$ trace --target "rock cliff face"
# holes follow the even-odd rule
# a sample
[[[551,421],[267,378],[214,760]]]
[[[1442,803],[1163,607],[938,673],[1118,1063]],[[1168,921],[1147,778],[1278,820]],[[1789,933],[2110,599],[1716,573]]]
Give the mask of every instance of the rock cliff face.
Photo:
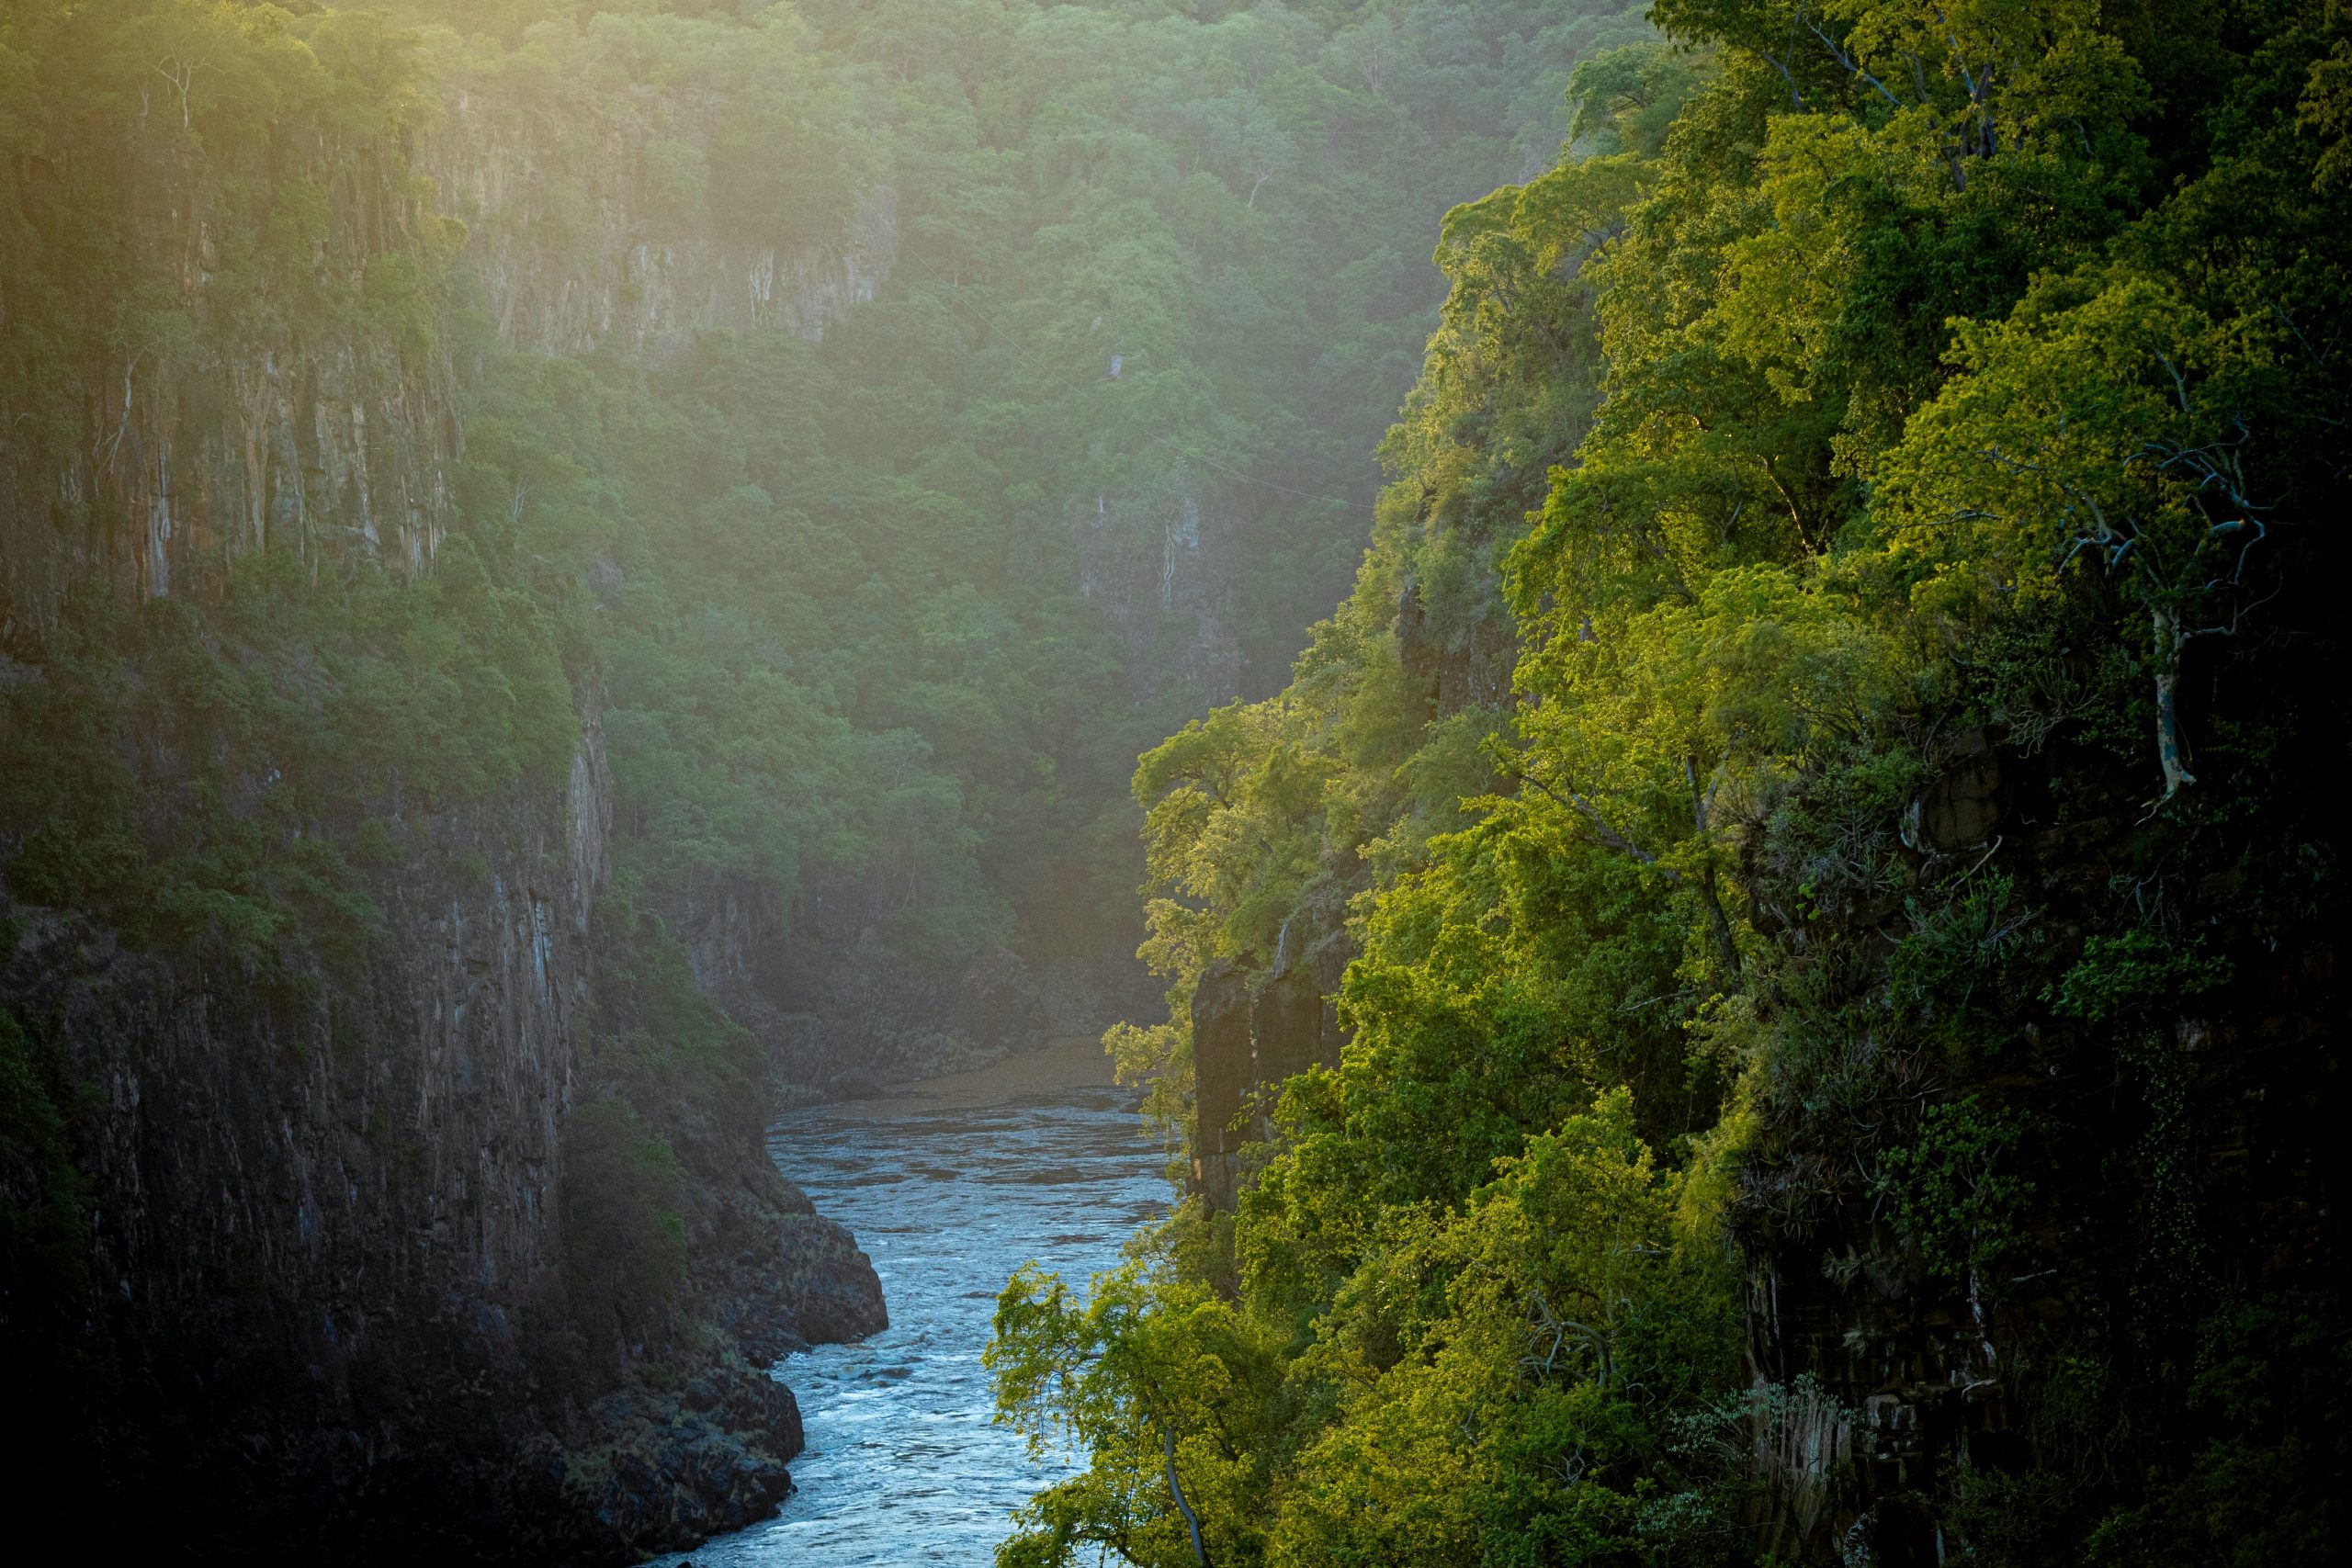
[[[566,1211],[572,1127],[601,1016],[612,811],[590,674],[578,676],[582,741],[560,786],[514,782],[446,810],[395,799],[367,887],[381,926],[356,963],[252,965],[130,946],[87,915],[0,897],[0,1027],[21,1032],[71,1168],[0,1168],[0,1208],[82,1215],[72,1267],[89,1280],[89,1310],[63,1329],[90,1378],[41,1383],[41,1397],[103,1404],[119,1441],[106,1450],[182,1519],[186,1538],[256,1562],[329,1550],[365,1560],[616,1561],[755,1520],[784,1495],[801,1435],[790,1394],[764,1369],[798,1343],[868,1333],[885,1322],[877,1281],[854,1241],[778,1177],[760,1141],[765,1104],[742,1105],[684,1146],[687,1263],[668,1341],[548,1348],[582,1268]],[[51,206],[118,201],[125,234],[110,264],[166,306],[125,315],[130,336],[79,367],[78,394],[18,414],[0,447],[0,694],[40,700],[68,600],[214,602],[237,558],[266,548],[293,553],[314,581],[369,571],[427,579],[456,521],[450,479],[464,452],[459,386],[431,280],[456,241],[398,137],[272,170],[322,192],[331,239],[280,276],[227,245],[239,172],[213,168],[157,117],[92,171],[51,170]],[[657,355],[708,326],[780,325],[812,336],[876,287],[894,243],[888,193],[864,197],[837,243],[797,254],[650,229],[616,194],[599,196],[589,245],[558,255],[530,246],[547,171],[462,99],[421,157],[475,236],[462,258],[511,343],[559,354],[606,344]],[[205,760],[187,736],[155,734],[118,759],[132,780],[187,780]],[[76,1418],[65,1408],[23,1411],[15,1442],[37,1444]],[[174,795],[156,789],[148,841],[169,842]],[[0,1340],[29,1332],[21,1296],[0,1307]],[[269,789],[260,775],[226,784],[240,813]],[[0,874],[24,848],[0,832]]]
[[[1214,1209],[1231,1212],[1248,1169],[1241,1156],[1245,1145],[1272,1138],[1269,1096],[1288,1078],[1314,1067],[1337,1067],[1345,1041],[1334,1001],[1350,954],[1344,938],[1334,938],[1295,963],[1281,963],[1267,975],[1258,976],[1222,960],[1203,973],[1191,1003],[1195,1085],[1193,1168],[1188,1184]]]
[[[581,758],[582,814],[542,800],[445,825],[451,841],[480,846],[493,869],[485,886],[426,860],[379,883],[391,936],[355,981],[305,975],[269,987],[119,948],[107,933],[57,912],[17,909],[18,937],[0,973],[0,998],[62,1057],[64,1077],[98,1091],[81,1117],[77,1150],[95,1216],[91,1266],[114,1328],[163,1404],[213,1435],[206,1460],[251,1464],[270,1491],[359,1493],[428,1467],[436,1433],[478,1430],[520,1443],[532,1435],[529,1416],[493,1392],[526,1378],[521,1329],[560,1270],[560,1127],[571,1104],[588,976],[587,911],[603,872],[592,750]],[[470,1491],[493,1482],[455,1464]]]
[[[478,92],[457,88],[444,97],[445,121],[427,141],[421,162],[435,182],[441,209],[468,226],[466,266],[503,341],[513,346],[548,355],[580,355],[603,346],[639,359],[658,360],[688,346],[698,333],[779,328],[816,342],[842,313],[872,299],[898,259],[897,202],[887,186],[857,194],[837,237],[800,247],[754,240],[716,225],[649,209],[634,129],[616,116],[559,127]]]
[[[862,1253],[775,1173],[753,1134],[691,1156],[717,1170],[690,1208],[690,1310],[720,1332],[683,1385],[646,1371],[648,1346],[626,1347],[618,1384],[586,1406],[533,1336],[560,1315],[574,1261],[566,1257],[566,1132],[580,1084],[599,960],[591,908],[605,879],[609,805],[593,723],[564,792],[411,820],[409,853],[372,883],[386,930],[356,976],[304,970],[263,980],[125,949],[83,918],[0,902],[0,1004],[44,1045],[58,1081],[82,1087],[72,1121],[103,1336],[121,1349],[134,1425],[164,1419],[198,1436],[162,1467],[200,1496],[227,1478],[278,1512],[292,1540],[353,1550],[325,1521],[365,1521],[371,1550],[393,1557],[431,1545],[494,1560],[610,1560],[752,1521],[781,1497],[799,1432],[789,1394],[759,1370],[798,1342],[868,1333],[883,1322],[878,1287]]]
[[[207,318],[222,259],[214,234],[215,180],[168,149],[140,141],[123,160],[127,270],[168,287],[188,314],[133,327],[123,349],[81,367],[78,400],[14,412],[10,439],[0,441],[0,624],[23,634],[51,624],[70,590],[104,582],[124,596],[200,592],[227,559],[266,547],[291,550],[311,564],[367,558],[402,575],[425,571],[453,519],[448,470],[463,450],[454,380],[447,355],[424,342],[405,342],[390,321],[311,321],[280,298],[230,329]],[[337,225],[341,253],[320,258],[337,284],[349,285],[375,262],[425,242],[438,226],[416,203],[386,187],[363,205],[373,220]]]
[[[1101,610],[1121,638],[1130,689],[1139,700],[1165,692],[1182,692],[1207,706],[1221,705],[1240,694],[1242,654],[1234,628],[1240,521],[1229,501],[1206,489],[1195,476],[1180,468],[1158,485],[1134,494],[1095,496],[1076,509],[1072,523],[1080,561],[1080,592]]]

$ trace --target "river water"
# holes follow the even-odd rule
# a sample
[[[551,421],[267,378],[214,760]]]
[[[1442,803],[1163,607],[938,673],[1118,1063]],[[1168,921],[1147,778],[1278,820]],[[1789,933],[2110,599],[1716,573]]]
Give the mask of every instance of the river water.
[[[770,1148],[784,1173],[808,1191],[820,1213],[849,1226],[876,1266],[893,1326],[861,1344],[820,1347],[786,1359],[777,1370],[797,1396],[808,1448],[791,1467],[797,1490],[772,1520],[658,1562],[710,1568],[944,1564],[986,1568],[1015,1506],[1070,1469],[1066,1459],[1032,1461],[1018,1433],[994,1425],[988,1378],[980,1363],[998,1292],[1015,1268],[1035,1258],[1075,1283],[1118,1262],[1120,1246],[1138,1224],[1165,1213],[1164,1156],[1136,1116],[1134,1093],[1105,1083],[1099,1044],[1090,1059],[1064,1052],[930,1087],[909,1098],[814,1107],[791,1113],[773,1131]]]

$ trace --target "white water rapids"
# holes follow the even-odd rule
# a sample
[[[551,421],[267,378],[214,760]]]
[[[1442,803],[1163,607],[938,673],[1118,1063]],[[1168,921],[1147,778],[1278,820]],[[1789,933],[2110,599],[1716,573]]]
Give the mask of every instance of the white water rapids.
[[[774,1519],[657,1562],[702,1568],[880,1568],[932,1563],[986,1568],[1016,1506],[1069,1470],[1067,1461],[1031,1461],[1019,1434],[991,1424],[992,1402],[981,1359],[997,1295],[1012,1270],[1034,1258],[1075,1284],[1118,1261],[1120,1245],[1139,1224],[1165,1213],[1164,1156],[1135,1115],[1133,1094],[1098,1081],[1073,1088],[1048,1070],[1024,1087],[1018,1057],[1008,1074],[968,1074],[969,1082],[929,1096],[815,1107],[791,1113],[774,1129],[770,1146],[782,1170],[808,1192],[820,1213],[849,1226],[877,1268],[893,1326],[862,1344],[821,1347],[786,1359],[776,1370],[798,1399],[808,1447],[791,1467],[797,1489]]]

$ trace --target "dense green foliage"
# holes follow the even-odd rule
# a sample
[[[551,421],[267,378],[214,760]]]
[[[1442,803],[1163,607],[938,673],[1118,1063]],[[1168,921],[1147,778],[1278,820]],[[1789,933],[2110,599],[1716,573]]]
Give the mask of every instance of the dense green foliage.
[[[1345,944],[1343,1062],[1291,1080],[1232,1216],[1190,1202],[1086,1295],[1032,1272],[1004,1292],[992,1359],[1006,1418],[1082,1444],[1091,1467],[1037,1498],[1001,1562],[1191,1563],[1179,1483],[1215,1563],[1696,1562],[1883,1551],[1898,1562],[2324,1562],[2342,1531],[2344,1306],[2326,1283],[2325,1089],[2270,1079],[2246,1012],[2328,1004],[2284,978],[2341,931],[2327,792],[2345,714],[2332,608],[2345,471],[2344,16],[2324,6],[1704,3],[1656,8],[1673,40],[1589,62],[1569,87],[1581,134],[1550,173],[1454,211],[1437,255],[1453,288],[1388,460],[1373,553],[1278,697],[1221,709],[1144,757],[1154,965],[1171,981],[1171,1021],[1111,1037],[1171,1129],[1188,1136],[1193,987],[1213,963],[1266,980],[1309,950]],[[1930,1354],[1933,1376],[2004,1390],[2015,1431],[1969,1428],[1899,1472],[1837,1391],[1874,1392],[1868,1357]],[[2277,1092],[2290,1172],[2238,1180],[2227,1111]],[[1825,1497],[1855,1534],[1806,1539]]]
[[[2267,1139],[2308,1155],[2334,1102],[2260,1065],[2319,1032],[2341,898],[2325,795],[2346,726],[2338,681],[2352,38],[2334,4],[1668,0],[1645,22],[1604,1],[386,0],[386,13],[214,0],[33,0],[0,14],[1,855],[7,891],[267,1000],[364,985],[401,878],[486,879],[484,843],[605,747],[616,795],[618,894],[599,910],[595,1017],[566,1151],[570,1293],[536,1344],[569,1377],[675,1325],[695,1224],[759,1116],[767,1063],[708,999],[662,919],[749,897],[803,923],[783,999],[945,986],[982,957],[1101,964],[1140,938],[1174,1008],[1110,1041],[1170,1132],[1189,1137],[1194,989],[1212,968],[1258,984],[1344,953],[1345,1059],[1284,1084],[1233,1214],[1192,1202],[1087,1293],[1031,1270],[1006,1291],[992,1359],[1007,1419],[1083,1445],[1091,1468],[1035,1500],[1004,1562],[1196,1561],[1179,1484],[1217,1563],[1724,1562],[1832,1551],[1815,1518],[1916,1502],[1976,1562],[2317,1561],[2343,1532],[2346,1319],[2324,1276],[2332,1176],[2228,1173]],[[708,333],[665,352],[515,327],[516,276],[577,281],[639,244],[829,267],[876,223],[890,234],[876,298],[811,324]],[[277,362],[411,418],[449,457],[447,536],[381,537],[341,492],[289,519],[251,475]],[[7,1328],[64,1338],[83,1298],[75,1100],[39,1025],[0,1019],[0,1260],[64,1315]],[[1859,1421],[1862,1360],[1900,1351],[2001,1396],[2007,1417],[1912,1473],[1774,1458]],[[218,469],[167,557],[152,505],[207,460]],[[1782,1337],[1781,1299],[1846,1333],[1841,1351]],[[1148,907],[1126,897],[1139,807]]]
[[[855,951],[828,961],[944,977],[994,942],[1042,958],[1124,954],[1133,925],[1127,773],[1136,750],[1231,683],[1272,686],[1306,622],[1343,583],[1360,545],[1369,448],[1408,381],[1431,293],[1405,235],[1556,140],[1559,83],[1579,50],[1631,32],[1609,9],[1430,5],[1337,11],[1023,5],[773,6],[740,21],[697,7],[514,7],[500,38],[473,11],[416,5],[474,33],[430,41],[435,76],[496,101],[503,122],[628,130],[633,198],[663,224],[799,247],[831,242],[860,184],[891,189],[899,251],[892,286],[808,345],[778,332],[709,341],[654,369],[605,355],[579,364],[465,349],[491,365],[469,430],[467,517],[514,570],[553,561],[595,598],[628,858],[651,888],[683,896],[734,876],[872,911]],[[526,242],[561,255],[592,221],[587,193],[562,187]],[[1170,599],[1179,568],[1216,575],[1212,629]],[[773,170],[784,146],[833,184],[779,196]],[[706,136],[697,102],[727,106]]]

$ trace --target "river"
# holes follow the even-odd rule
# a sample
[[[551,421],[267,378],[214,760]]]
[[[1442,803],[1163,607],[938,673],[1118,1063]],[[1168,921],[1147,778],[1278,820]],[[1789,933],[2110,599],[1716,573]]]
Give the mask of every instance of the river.
[[[820,1347],[780,1364],[802,1413],[808,1448],[791,1467],[797,1490],[772,1520],[657,1562],[712,1568],[938,1564],[987,1568],[1013,1508],[1069,1469],[1065,1460],[1030,1461],[1019,1434],[994,1425],[988,1378],[980,1363],[997,1294],[1012,1270],[1033,1258],[1076,1283],[1117,1262],[1121,1245],[1138,1224],[1165,1213],[1164,1156],[1135,1114],[1135,1095],[1110,1083],[1099,1043],[1069,1043],[890,1098],[808,1108],[789,1114],[772,1131],[771,1149],[782,1171],[807,1190],[820,1213],[849,1226],[876,1266],[893,1325],[861,1344]]]

